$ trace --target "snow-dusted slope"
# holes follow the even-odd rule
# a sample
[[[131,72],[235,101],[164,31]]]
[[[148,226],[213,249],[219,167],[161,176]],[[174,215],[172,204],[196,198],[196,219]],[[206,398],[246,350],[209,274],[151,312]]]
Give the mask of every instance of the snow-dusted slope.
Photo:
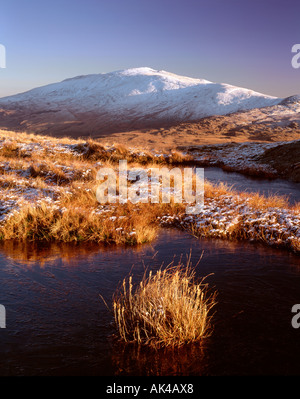
[[[0,127],[31,129],[37,131],[59,131],[71,133],[77,131],[83,134],[94,134],[155,126],[162,124],[196,120],[206,116],[217,115],[222,115],[238,111],[277,105],[282,99],[261,94],[254,91],[225,84],[220,84],[201,79],[196,79],[180,76],[163,71],[156,71],[150,68],[138,68],[104,74],[99,74],[76,77],[42,87],[37,88],[24,93],[0,99]]]

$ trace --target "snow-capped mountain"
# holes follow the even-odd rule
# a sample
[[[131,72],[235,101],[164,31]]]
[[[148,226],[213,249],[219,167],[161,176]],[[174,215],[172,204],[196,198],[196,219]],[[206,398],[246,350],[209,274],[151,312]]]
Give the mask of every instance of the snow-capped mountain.
[[[150,68],[136,68],[111,73],[80,76],[38,88],[16,95],[0,98],[0,127],[4,127],[19,130],[28,130],[55,134],[84,135],[88,134],[97,135],[114,132],[146,128],[197,120],[212,115],[221,115],[258,108],[273,106],[279,104],[283,99],[266,95],[247,89],[225,84],[215,83],[202,79],[197,79],[180,76],[164,71],[157,71]]]

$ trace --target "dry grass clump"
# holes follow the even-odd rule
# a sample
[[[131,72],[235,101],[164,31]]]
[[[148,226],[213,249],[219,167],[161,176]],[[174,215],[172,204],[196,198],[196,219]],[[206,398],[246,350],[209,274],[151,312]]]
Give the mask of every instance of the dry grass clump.
[[[173,150],[170,155],[167,159],[167,163],[172,164],[187,164],[193,160],[192,156],[188,154],[184,154],[183,152],[177,150]]]
[[[291,246],[293,250],[297,253],[298,252],[300,252],[300,247],[299,240],[295,240],[295,239],[291,241]]]
[[[9,158],[26,158],[30,156],[23,150],[18,146],[17,142],[7,140],[6,142],[5,140],[0,149],[0,157]]]
[[[245,193],[243,194],[247,199],[248,205],[252,207],[253,209],[264,210],[272,208],[281,208],[286,209],[290,208],[290,205],[287,197],[285,196],[275,195],[275,194],[267,196],[267,197],[258,193],[247,194]]]
[[[300,202],[298,202],[294,204],[293,208],[295,212],[300,213]]]
[[[6,158],[14,158],[18,157],[19,153],[19,149],[17,144],[14,142],[4,142],[0,151],[0,155]]]
[[[82,158],[88,160],[94,161],[100,159],[104,157],[106,158],[106,155],[107,151],[106,151],[104,146],[99,143],[98,143],[91,139],[90,139],[85,142],[82,142],[77,144],[73,147],[74,151],[75,151],[82,155]]]
[[[205,179],[204,186],[204,194],[206,199],[219,199],[223,196],[236,194],[233,188],[222,182],[216,185],[206,180]]]
[[[113,304],[115,320],[121,339],[125,341],[157,347],[178,347],[190,343],[199,341],[211,334],[211,310],[216,303],[216,294],[207,295],[208,288],[202,279],[199,283],[195,282],[195,272],[190,265],[189,259],[185,267],[181,262],[176,266],[170,265],[164,269],[159,269],[154,275],[151,271],[144,274],[142,281],[135,287],[133,287],[132,276],[124,280],[121,288],[114,297]]]
[[[26,171],[27,171],[28,176],[33,177],[31,178],[36,178],[38,177],[45,180],[50,180],[54,181],[57,185],[62,185],[70,183],[71,179],[67,175],[64,170],[52,164],[50,165],[45,164],[47,163],[42,163],[38,164],[31,164]]]
[[[158,228],[147,218],[136,217],[120,219],[117,217],[104,217],[96,215],[89,209],[85,207],[72,207],[62,210],[44,203],[36,205],[29,205],[25,206],[7,219],[0,229],[0,238],[5,240],[10,239],[37,241],[50,241],[75,242],[85,241],[109,244],[122,244],[131,245],[140,244],[152,241],[156,237]]]

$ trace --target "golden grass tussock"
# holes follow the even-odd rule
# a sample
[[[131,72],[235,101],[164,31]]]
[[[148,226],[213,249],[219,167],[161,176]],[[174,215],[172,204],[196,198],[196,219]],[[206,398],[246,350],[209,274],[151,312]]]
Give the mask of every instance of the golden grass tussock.
[[[297,253],[300,253],[300,244],[299,240],[298,240],[294,238],[294,239],[291,240],[291,244],[290,244],[293,251]]]
[[[177,150],[173,150],[171,153],[170,157],[168,159],[168,163],[173,164],[187,164],[193,160],[192,156],[188,154],[184,154],[183,152]]]
[[[114,317],[121,341],[129,342],[135,342],[139,344],[157,347],[178,347],[186,344],[198,342],[209,336],[212,331],[212,309],[216,303],[216,292],[209,294],[208,287],[203,278],[198,283],[195,279],[195,270],[190,264],[190,257],[185,266],[180,262],[176,267],[172,264],[164,268],[160,268],[155,274],[151,271],[145,272],[140,284],[133,285],[132,275],[124,279],[120,288],[115,294],[113,300]]]
[[[220,198],[223,196],[236,194],[233,188],[222,182],[217,185],[205,180],[204,187],[204,193],[206,200]]]
[[[247,198],[248,203],[249,207],[250,205],[253,209],[264,210],[271,208],[284,208],[286,209],[290,207],[290,205],[287,197],[273,194],[266,196],[257,193],[251,194],[250,195],[243,192],[243,196]]]
[[[293,207],[293,210],[298,213],[300,213],[300,202],[296,202]]]
[[[3,239],[11,239],[35,241],[61,241],[65,242],[80,241],[88,241],[99,242],[110,244],[124,244],[131,245],[140,244],[152,241],[156,237],[158,229],[157,225],[151,223],[152,214],[144,211],[144,217],[131,215],[129,210],[123,211],[128,217],[121,218],[117,216],[112,216],[104,218],[94,214],[85,204],[81,207],[78,202],[76,207],[70,206],[62,210],[52,207],[45,203],[41,203],[37,205],[27,205],[17,212],[11,215],[0,228],[0,237]],[[71,204],[72,200],[68,203]]]

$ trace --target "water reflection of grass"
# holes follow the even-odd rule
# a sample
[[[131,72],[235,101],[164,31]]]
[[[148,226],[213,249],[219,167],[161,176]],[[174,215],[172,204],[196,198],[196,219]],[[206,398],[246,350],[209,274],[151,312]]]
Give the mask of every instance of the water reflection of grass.
[[[114,342],[112,346],[112,359],[115,375],[120,376],[132,375],[134,370],[135,375],[146,376],[144,375],[157,376],[177,376],[200,375],[205,374],[206,360],[205,356],[206,350],[206,344],[209,339],[204,342],[191,344],[175,348],[171,347],[165,347],[154,350],[146,346],[134,345],[125,345],[120,342]]]
[[[113,245],[100,245],[93,242],[79,243],[69,243],[50,241],[52,242],[28,241],[6,240],[0,242],[0,251],[7,257],[28,267],[32,264],[33,265],[38,264],[39,266],[55,264],[62,261],[62,266],[73,266],[77,267],[81,262],[85,262],[89,259],[92,258],[100,253],[110,253],[122,255],[122,253],[127,250],[127,246]],[[133,252],[138,253],[144,250],[146,245],[136,245]]]

